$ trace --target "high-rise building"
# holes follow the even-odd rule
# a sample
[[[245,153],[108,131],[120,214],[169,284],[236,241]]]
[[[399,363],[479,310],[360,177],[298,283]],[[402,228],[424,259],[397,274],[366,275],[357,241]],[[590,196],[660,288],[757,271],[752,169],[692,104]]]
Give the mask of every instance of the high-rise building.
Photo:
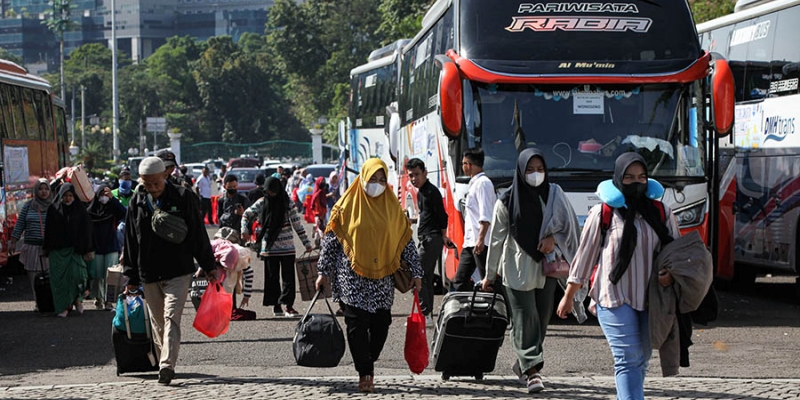
[[[268,12],[274,0],[115,0],[118,49],[128,55],[136,62],[148,57],[171,36],[191,36],[199,40],[205,40],[212,36],[231,35],[236,42],[244,31],[263,34]],[[43,23],[52,6],[48,0],[0,0],[0,46],[23,58],[23,63],[34,73],[58,71],[58,44],[54,35]],[[111,0],[72,0],[73,6],[70,17],[75,27],[64,35],[66,56],[76,48],[87,43],[103,43],[109,46],[111,39]]]

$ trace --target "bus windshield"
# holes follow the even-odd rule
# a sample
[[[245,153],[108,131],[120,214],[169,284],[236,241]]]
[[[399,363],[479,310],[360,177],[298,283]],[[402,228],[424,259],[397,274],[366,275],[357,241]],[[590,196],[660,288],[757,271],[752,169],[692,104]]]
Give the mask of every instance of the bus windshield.
[[[648,163],[648,170],[652,176],[670,177],[675,176],[704,177],[702,139],[698,137],[696,110],[686,105],[691,97],[689,86],[676,84],[595,86],[591,85],[503,85],[474,83],[472,90],[465,93],[466,146],[482,146],[486,156],[485,169],[488,176],[500,179],[512,177],[519,149],[527,147],[536,147],[544,151],[548,168],[553,176],[604,175],[613,172],[616,157],[623,152],[636,151],[643,155]]]

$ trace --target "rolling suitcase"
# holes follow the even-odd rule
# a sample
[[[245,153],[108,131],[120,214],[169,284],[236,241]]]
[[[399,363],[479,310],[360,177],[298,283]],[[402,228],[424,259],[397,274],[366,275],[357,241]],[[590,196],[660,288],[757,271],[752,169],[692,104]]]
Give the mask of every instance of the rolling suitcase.
[[[36,307],[40,313],[48,313],[55,312],[54,305],[54,301],[49,278],[49,272],[44,270],[44,261],[40,255],[40,266],[41,268],[34,278],[34,290],[36,298]]]
[[[435,371],[442,372],[442,379],[447,380],[453,376],[473,376],[478,380],[483,379],[483,375],[494,370],[498,350],[502,345],[509,320],[505,303],[501,294],[478,292],[477,284],[473,292],[451,292],[444,296],[435,330],[432,345],[433,361]]]
[[[128,309],[123,298],[122,307],[124,311],[125,324],[126,330],[122,331],[112,324],[112,339],[117,367],[117,376],[123,373],[132,372],[145,372],[156,371],[159,369],[159,365],[153,340],[146,302],[142,302],[143,304],[145,333],[132,333]],[[125,294],[121,294],[120,297],[125,296]]]

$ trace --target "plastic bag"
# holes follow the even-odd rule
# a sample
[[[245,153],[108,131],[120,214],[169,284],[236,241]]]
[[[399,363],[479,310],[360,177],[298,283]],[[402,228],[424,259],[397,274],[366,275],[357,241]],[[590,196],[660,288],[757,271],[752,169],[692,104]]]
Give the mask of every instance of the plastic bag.
[[[222,286],[222,281],[224,278],[209,285],[203,295],[192,326],[201,333],[210,338],[214,338],[223,334],[228,331],[233,305],[232,295],[226,292]]]
[[[411,314],[407,319],[406,330],[406,336],[404,352],[406,361],[412,373],[419,374],[423,372],[428,365],[429,351],[426,335],[426,326],[425,317],[420,310],[418,291],[414,290],[414,301]]]

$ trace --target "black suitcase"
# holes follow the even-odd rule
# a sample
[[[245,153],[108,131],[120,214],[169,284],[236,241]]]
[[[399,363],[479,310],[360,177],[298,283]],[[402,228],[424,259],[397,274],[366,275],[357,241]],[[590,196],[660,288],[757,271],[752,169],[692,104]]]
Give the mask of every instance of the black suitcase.
[[[502,294],[478,292],[476,287],[473,292],[452,292],[444,295],[432,343],[432,352],[435,371],[442,372],[442,379],[447,380],[453,376],[473,376],[478,380],[483,379],[483,375],[494,370],[498,350],[502,345],[509,320],[505,302]]]
[[[117,367],[117,376],[123,373],[134,372],[147,372],[159,370],[159,363],[156,354],[155,345],[153,341],[149,321],[145,321],[145,326],[148,333],[128,333],[130,330],[128,322],[128,317],[127,308],[124,304],[127,332],[118,329],[112,325],[112,339]],[[145,318],[149,318],[145,303]]]
[[[49,278],[49,272],[44,271],[43,266],[43,261],[40,256],[40,261],[42,269],[34,276],[34,290],[36,298],[36,304],[37,308],[40,313],[50,313],[55,311],[54,306],[54,301]]]

